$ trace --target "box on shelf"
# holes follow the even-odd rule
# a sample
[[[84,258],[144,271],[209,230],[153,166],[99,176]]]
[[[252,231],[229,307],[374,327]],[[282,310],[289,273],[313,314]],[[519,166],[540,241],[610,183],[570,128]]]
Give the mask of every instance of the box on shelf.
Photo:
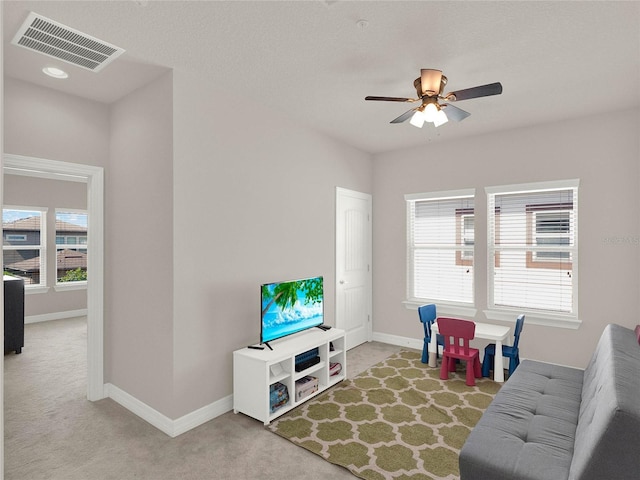
[[[289,396],[287,386],[279,382],[270,385],[270,409],[271,413],[275,412],[279,408],[287,404],[289,400]]]
[[[340,363],[336,362],[331,362],[330,364],[330,368],[329,372],[330,376],[334,376],[340,373],[342,369],[342,365]]]
[[[313,393],[318,390],[318,378],[310,376],[305,376],[295,382],[296,400],[300,400]]]
[[[300,372],[320,362],[319,351],[317,347],[310,350],[295,356],[295,368],[296,372]]]

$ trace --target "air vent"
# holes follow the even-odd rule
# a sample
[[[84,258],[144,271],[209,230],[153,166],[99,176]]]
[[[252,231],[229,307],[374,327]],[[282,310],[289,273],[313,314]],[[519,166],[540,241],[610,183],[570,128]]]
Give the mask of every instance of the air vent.
[[[30,13],[11,43],[95,72],[99,71],[123,53],[125,50],[34,13]]]

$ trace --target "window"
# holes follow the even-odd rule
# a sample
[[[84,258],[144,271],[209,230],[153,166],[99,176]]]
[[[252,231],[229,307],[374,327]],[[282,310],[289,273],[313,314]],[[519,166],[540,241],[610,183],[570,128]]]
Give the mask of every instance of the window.
[[[22,207],[5,207],[3,211],[3,269],[5,273],[23,278],[26,287],[46,286],[46,264],[45,260],[46,238],[46,208]]]
[[[26,242],[27,240],[27,236],[22,234],[11,234],[7,233],[6,235],[5,233],[5,240],[10,243],[19,242]]]
[[[456,305],[469,306],[474,303],[473,269],[474,242],[474,190],[406,195],[407,217],[407,248],[408,300],[424,302],[435,301]]]
[[[577,201],[578,181],[564,181],[539,184],[505,187],[487,188],[489,241],[488,264],[489,309],[521,309],[563,315],[577,318],[577,225],[578,205]]]
[[[72,283],[77,285],[79,281],[85,283],[87,279],[87,215],[86,211],[80,211],[76,210],[72,211],[68,210],[56,210],[56,283],[68,285]]]

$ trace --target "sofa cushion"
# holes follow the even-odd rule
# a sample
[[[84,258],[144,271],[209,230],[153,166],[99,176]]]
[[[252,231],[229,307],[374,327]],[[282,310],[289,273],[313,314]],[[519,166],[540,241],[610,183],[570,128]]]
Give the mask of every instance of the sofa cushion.
[[[548,480],[567,479],[569,474],[582,391],[583,374],[582,370],[539,362],[524,360],[495,398],[471,433],[463,447],[460,456],[460,466],[461,480],[527,480],[531,479]]]
[[[588,366],[585,370],[582,395],[575,445],[575,451],[572,463],[570,476],[570,480],[593,480],[607,478],[619,480],[640,478],[640,457],[639,452],[640,428],[640,349],[634,331],[612,323],[606,327],[600,339]]]

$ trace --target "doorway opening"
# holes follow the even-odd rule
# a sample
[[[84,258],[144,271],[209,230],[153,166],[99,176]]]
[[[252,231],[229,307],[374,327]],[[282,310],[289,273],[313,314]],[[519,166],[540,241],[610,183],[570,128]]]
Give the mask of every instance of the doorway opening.
[[[94,401],[105,398],[104,381],[104,291],[104,169],[100,167],[8,154],[3,155],[3,174],[19,175],[86,183],[87,187],[88,236],[87,241],[87,262],[90,267],[90,278],[87,284],[87,400]]]

